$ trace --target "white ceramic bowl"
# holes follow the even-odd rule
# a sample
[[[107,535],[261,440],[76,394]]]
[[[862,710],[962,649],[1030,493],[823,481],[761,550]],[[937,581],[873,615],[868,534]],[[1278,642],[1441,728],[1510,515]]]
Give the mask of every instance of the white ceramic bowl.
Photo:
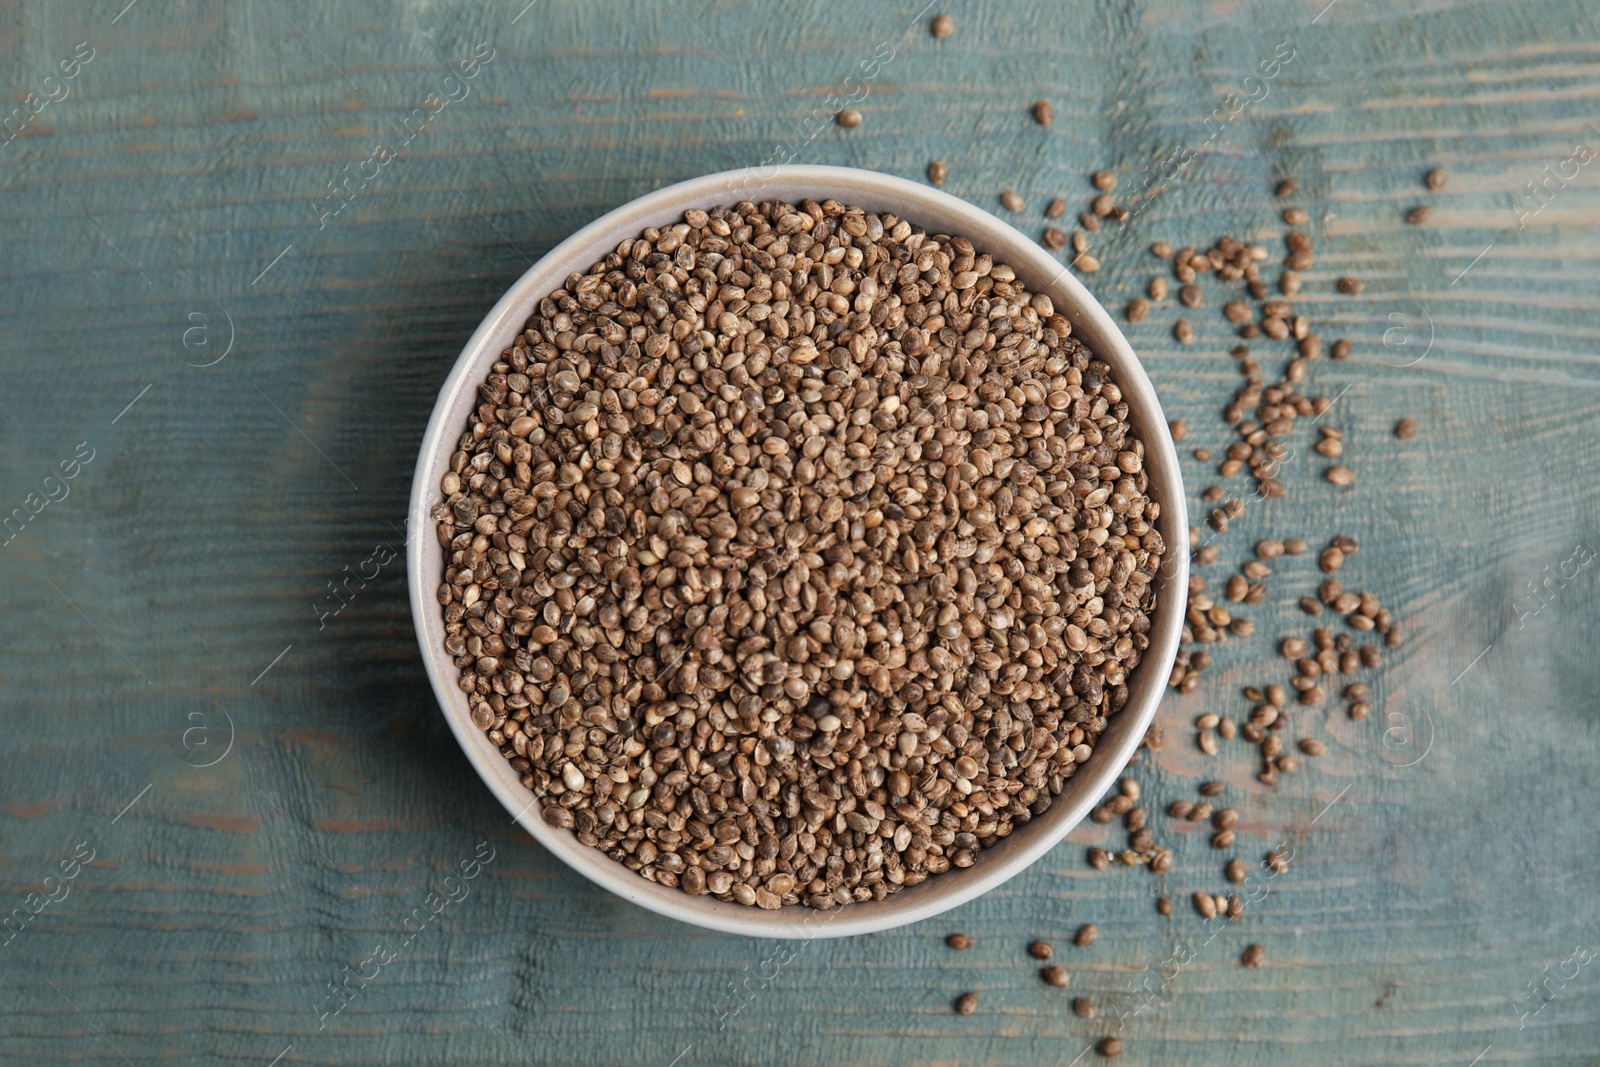
[[[712,174],[664,188],[617,208],[565,240],[513,284],[472,335],[443,386],[420,449],[411,495],[407,563],[412,612],[428,675],[452,731],[485,784],[531,835],[561,860],[600,886],[651,911],[698,926],[751,936],[789,938],[834,937],[880,931],[927,918],[970,900],[1016,875],[1063,839],[1113,783],[1137,748],[1164,691],[1179,642],[1188,569],[1188,526],[1176,452],[1155,391],[1127,340],[1104,309],[1075,277],[1033,240],[982,210],[931,187],[874,172],[826,166],[786,166]],[[443,572],[443,554],[427,512],[439,497],[438,486],[491,365],[522,330],[538,300],[648,227],[676,223],[687,208],[772,199],[834,199],[876,211],[891,211],[927,231],[969,237],[978,249],[1011,266],[1029,290],[1046,293],[1073,325],[1073,334],[1114,369],[1135,429],[1145,444],[1151,496],[1163,507],[1157,527],[1167,546],[1147,653],[1130,680],[1130,699],[1097,742],[1092,758],[1080,768],[1048,811],[978,855],[972,867],[950,870],[886,898],[822,912],[798,905],[770,911],[685,893],[645,879],[564,831],[546,826],[531,795],[498,750],[470,720],[466,697],[457,686],[458,671],[443,650],[443,615],[434,595]]]

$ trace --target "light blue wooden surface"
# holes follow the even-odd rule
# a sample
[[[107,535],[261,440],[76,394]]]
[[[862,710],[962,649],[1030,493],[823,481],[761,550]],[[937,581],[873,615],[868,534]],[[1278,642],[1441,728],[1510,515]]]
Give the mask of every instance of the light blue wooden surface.
[[[916,5],[680,0],[307,5],[299,0],[47,2],[0,3],[0,97],[23,110],[0,149],[5,303],[0,312],[0,515],[24,507],[27,523],[0,550],[0,697],[10,742],[0,762],[0,889],[15,926],[0,949],[0,1060],[6,1063],[1067,1064],[1118,1026],[1134,1064],[1593,1064],[1600,1061],[1600,865],[1595,854],[1597,568],[1577,561],[1600,550],[1598,170],[1575,150],[1600,140],[1600,40],[1594,4],[1438,0],[1434,3],[949,3],[957,33],[936,42]],[[1028,874],[944,919],[873,937],[785,948],[677,927],[593,890],[509,825],[445,731],[419,666],[397,561],[332,618],[327,586],[398,540],[417,442],[446,369],[483,313],[530,260],[603,211],[678,178],[760,162],[786,146],[797,161],[857,165],[915,178],[942,158],[950,190],[994,211],[1008,187],[1030,203],[1011,220],[1038,233],[1049,198],[1086,203],[1089,171],[1114,168],[1125,183],[1187,145],[1195,155],[1126,225],[1097,235],[1091,289],[1117,310],[1157,271],[1144,246],[1280,237],[1272,184],[1294,175],[1320,254],[1298,303],[1325,338],[1351,337],[1355,355],[1313,368],[1360,481],[1334,492],[1307,461],[1287,468],[1288,498],[1252,507],[1220,542],[1223,575],[1259,536],[1357,536],[1363,547],[1340,577],[1381,594],[1412,637],[1378,679],[1371,720],[1301,714],[1295,732],[1326,740],[1330,753],[1271,792],[1255,783],[1253,754],[1238,743],[1208,761],[1186,727],[1202,711],[1242,716],[1241,686],[1288,680],[1271,647],[1318,578],[1312,556],[1280,564],[1254,640],[1223,648],[1198,692],[1163,705],[1169,745],[1132,772],[1158,805],[1213,777],[1228,781],[1247,862],[1288,840],[1297,862],[1208,945],[1187,894],[1227,886],[1199,828],[1155,820],[1178,862],[1166,877],[1089,870],[1083,849],[1113,836],[1087,825]],[[1193,347],[1172,342],[1173,301],[1129,332],[1192,446],[1226,447],[1220,415],[1236,382],[1220,287],[1210,282]],[[1057,942],[1073,988],[1044,988],[1023,946],[1040,935]],[[847,132],[807,114],[865,84],[864,124]],[[1181,942],[1197,953],[1146,1001],[1124,991],[1161,970]],[[337,1015],[327,987],[349,969],[370,977]],[[436,112],[410,141],[394,127],[437,92]],[[1295,57],[1267,82],[1244,80],[1286,42]],[[481,44],[489,49],[465,89],[445,76]],[[1334,293],[1335,270],[1366,281],[1360,298]],[[1260,98],[1211,125],[1229,91]],[[1081,922],[1101,928],[1092,949],[1067,945]],[[1097,1000],[1094,1022],[1066,1010],[1072,994]],[[1027,115],[1040,96],[1056,107],[1048,131]],[[422,924],[431,891],[462,897]],[[1238,967],[1250,942],[1266,947],[1266,968]],[[1452,174],[1438,195],[1419,181],[1436,164]],[[1399,221],[1417,203],[1435,207],[1425,228]],[[349,167],[348,207],[323,199]],[[941,937],[959,928],[978,945],[954,954]],[[982,998],[972,1017],[948,1009],[968,989]],[[1414,441],[1388,436],[1405,415],[1422,424]],[[1192,494],[1218,479],[1192,463]],[[363,166],[384,139],[395,157]]]

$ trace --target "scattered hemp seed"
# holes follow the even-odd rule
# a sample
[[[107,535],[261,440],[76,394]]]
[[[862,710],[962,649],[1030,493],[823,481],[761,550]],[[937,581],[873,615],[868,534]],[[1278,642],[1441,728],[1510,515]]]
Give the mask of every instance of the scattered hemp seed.
[[[1097,1010],[1092,1001],[1085,997],[1077,997],[1072,1002],[1072,1010],[1078,1016],[1085,1019],[1094,1019],[1097,1015]]]
[[[1424,185],[1431,191],[1438,192],[1445,188],[1448,177],[1447,172],[1441,168],[1436,168],[1425,174]]]
[[[1029,945],[1028,952],[1034,958],[1040,960],[1047,960],[1053,957],[1054,952],[1053,947],[1048,941],[1038,940]]]
[[[1281,198],[1286,198],[1294,194],[1298,187],[1295,178],[1286,178],[1279,182],[1275,190],[1275,195]]]
[[[1146,318],[1149,312],[1149,304],[1146,299],[1139,297],[1134,297],[1128,303],[1125,310],[1125,316],[1128,322],[1133,323],[1138,322]]]
[[[1345,339],[1338,339],[1332,345],[1330,351],[1330,358],[1334,360],[1344,360],[1348,358],[1351,350],[1351,343]]]
[[[964,1016],[971,1015],[976,1011],[978,1004],[978,995],[974,992],[968,992],[961,995],[954,1003],[954,1010],[956,1014]]]
[[[1229,861],[1225,869],[1225,876],[1230,883],[1238,884],[1244,882],[1247,877],[1247,871],[1245,865],[1241,859],[1235,858]]]
[[[1175,324],[1173,330],[1173,336],[1181,344],[1192,344],[1196,338],[1195,330],[1187,320],[1180,319]]]
[[[1416,436],[1418,425],[1415,419],[1403,418],[1396,423],[1393,432],[1395,437],[1402,440],[1410,440]]]
[[[1051,201],[1047,207],[1045,213],[1046,217],[1053,220],[1061,218],[1064,214],[1067,208],[1066,200],[1060,198],[1056,198]]]
[[[1070,986],[1070,974],[1061,966],[1053,965],[1041,969],[1040,976],[1045,983],[1056,988],[1064,988]]]
[[[1411,225],[1423,225],[1431,219],[1432,209],[1426,205],[1419,205],[1409,210],[1405,216],[1405,221]]]
[[[959,951],[964,951],[971,948],[973,944],[973,939],[968,935],[962,933],[950,934],[946,939],[947,945],[952,949]]]
[[[1170,916],[1172,913],[1172,905],[1170,900],[1164,896],[1157,899],[1157,907],[1158,913],[1164,916]]]
[[[1298,226],[1305,225],[1309,220],[1309,215],[1303,208],[1292,207],[1283,211],[1282,216],[1284,221],[1290,225]]]
[[[1186,421],[1182,418],[1170,420],[1169,425],[1169,431],[1174,442],[1180,441],[1186,438],[1188,429]]]
[[[931,33],[935,38],[942,39],[950,37],[954,29],[954,20],[949,14],[940,14],[931,21]]]
[[[1092,183],[1095,188],[1104,192],[1108,192],[1116,187],[1118,183],[1117,177],[1113,172],[1101,170],[1092,176]]]
[[[1098,934],[1097,927],[1093,924],[1085,924],[1079,928],[1073,941],[1077,947],[1088,947],[1096,941]]]
[[[1043,244],[1052,250],[1059,250],[1065,247],[1068,242],[1068,236],[1065,231],[1057,227],[1050,227],[1045,230],[1043,237]]]
[[[1244,951],[1242,958],[1243,967],[1255,969],[1261,967],[1265,960],[1265,953],[1263,947],[1258,944],[1251,944]]]
[[[930,182],[936,186],[942,186],[948,175],[948,168],[946,164],[941,161],[933,161],[928,165],[927,174]]]
[[[859,126],[862,120],[862,116],[861,112],[855,109],[847,108],[838,113],[837,120],[838,124],[844,128],[853,128]]]
[[[1107,1058],[1113,1058],[1121,1054],[1124,1049],[1124,1044],[1121,1039],[1114,1037],[1106,1037],[1101,1040],[1096,1047],[1099,1054]]]
[[[1047,100],[1037,100],[1032,107],[1032,113],[1036,122],[1042,126],[1047,127],[1052,125],[1054,117],[1053,105]]]
[[[1344,466],[1334,466],[1323,473],[1326,480],[1336,486],[1345,487],[1352,485],[1355,480],[1354,472]]]
[[[1347,276],[1341,276],[1336,284],[1338,292],[1348,295],[1358,295],[1364,290],[1364,283],[1358,278]]]
[[[1007,190],[1001,194],[1000,199],[1002,204],[1007,210],[1015,212],[1024,211],[1026,204],[1022,196],[1013,190]]]

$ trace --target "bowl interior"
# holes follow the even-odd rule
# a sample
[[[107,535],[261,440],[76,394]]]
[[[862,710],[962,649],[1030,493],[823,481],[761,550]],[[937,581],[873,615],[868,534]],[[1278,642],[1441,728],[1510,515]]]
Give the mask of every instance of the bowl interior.
[[[1139,744],[1164,690],[1182,630],[1181,601],[1173,595],[1188,584],[1187,520],[1175,449],[1153,387],[1128,343],[1109,315],[1067,269],[1029,238],[984,211],[930,187],[873,172],[834,167],[788,166],[713,174],[659,190],[616,209],[557,246],[513,285],[470,339],[442,388],[423,442],[411,494],[407,560],[412,612],[429,677],[452,731],[483,780],[526,830],[565,863],[618,896],[663,915],[712,929],[764,937],[833,937],[883,930],[934,915],[971,899],[1018,873],[1067,835],[1114,781]],[[450,456],[476,402],[477,387],[518,334],[540,299],[647,227],[676,223],[687,208],[773,199],[839,201],[897,215],[930,232],[967,236],[978,249],[1011,266],[1029,290],[1046,293],[1073,325],[1073,333],[1112,368],[1130,410],[1129,421],[1145,444],[1151,497],[1163,507],[1156,526],[1166,545],[1146,655],[1129,680],[1130,698],[1048,811],[978,855],[972,867],[952,870],[885,898],[821,912],[801,905],[767,911],[687,893],[646,880],[565,831],[546,827],[529,792],[487,736],[471,722],[466,698],[457,685],[458,671],[442,651],[443,621],[435,596],[445,560],[429,515]]]

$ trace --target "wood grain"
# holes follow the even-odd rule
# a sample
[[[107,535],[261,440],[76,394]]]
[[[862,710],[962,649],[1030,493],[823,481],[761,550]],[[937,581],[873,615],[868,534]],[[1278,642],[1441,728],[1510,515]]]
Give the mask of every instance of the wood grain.
[[[935,42],[916,6],[679,0],[642,4],[499,0],[483,5],[142,0],[74,5],[0,2],[0,93],[15,107],[86,40],[96,55],[1,153],[0,516],[24,501],[84,441],[95,458],[0,551],[0,697],[11,740],[0,762],[0,899],[8,911],[56,894],[0,947],[0,1059],[7,1063],[1070,1064],[1120,1023],[1129,1064],[1588,1064],[1600,1063],[1600,964],[1573,965],[1574,946],[1600,949],[1594,818],[1597,772],[1597,568],[1583,567],[1530,615],[1528,587],[1584,546],[1599,550],[1600,162],[1585,165],[1527,218],[1526,186],[1600,136],[1600,35],[1590,3],[1447,0],[1422,5],[952,1],[957,33]],[[811,943],[778,968],[775,946],[678,927],[608,897],[554,863],[489,799],[444,728],[421,671],[397,562],[325,620],[327,584],[399,536],[417,443],[446,370],[483,313],[528,263],[603,211],[678,178],[759,162],[786,145],[799,161],[857,165],[920,178],[933,158],[949,164],[948,190],[998,213],[1002,189],[1026,196],[1017,226],[1041,234],[1051,197],[1087,207],[1090,171],[1114,168],[1124,184],[1188,142],[1196,159],[1095,244],[1104,269],[1083,279],[1115,311],[1162,267],[1143,250],[1238,235],[1281,247],[1275,181],[1294,175],[1319,251],[1298,303],[1324,338],[1350,337],[1353,358],[1312,369],[1360,480],[1335,492],[1309,454],[1286,469],[1287,499],[1253,505],[1221,540],[1220,578],[1260,535],[1359,538],[1345,584],[1378,592],[1411,636],[1377,680],[1372,720],[1299,712],[1294,730],[1326,740],[1330,753],[1268,792],[1238,745],[1209,760],[1193,748],[1188,723],[1201,711],[1245,715],[1242,687],[1285,679],[1270,646],[1304,624],[1294,605],[1318,580],[1312,556],[1279,562],[1254,640],[1221,646],[1199,692],[1163,705],[1169,744],[1131,771],[1157,806],[1216,777],[1242,815],[1237,853],[1251,863],[1282,840],[1298,852],[1293,868],[1208,944],[1187,897],[1226,884],[1199,828],[1154,820],[1178,859],[1170,875],[1090,870],[1083,849],[1120,837],[1088,824],[1024,876],[942,920],[869,938]],[[1173,300],[1128,331],[1190,447],[1226,447],[1221,413],[1238,381],[1219,286],[1210,282],[1192,347],[1172,341]],[[312,204],[482,41],[495,58],[338,216],[319,226]],[[882,41],[893,46],[853,129],[804,122]],[[494,853],[465,898],[411,935],[401,925],[483,841]],[[1285,40],[1296,51],[1259,100],[1210,134],[1205,119]],[[395,955],[336,1015],[328,986],[384,943]],[[1051,937],[1073,977],[1067,994],[1038,982],[1024,945]],[[1181,940],[1196,953],[1147,1003],[1123,991],[1159,971]],[[1071,948],[1071,931],[1090,920],[1102,931],[1093,948]],[[1219,476],[1191,462],[1191,504]],[[1098,1001],[1092,1023],[1066,1010],[1072,994]],[[1056,107],[1049,130],[1027,114],[1041,96]],[[1266,947],[1265,968],[1237,965],[1248,943]],[[1421,423],[1414,441],[1389,436],[1401,415]],[[980,1010],[957,1018],[949,1003],[971,989]],[[1434,165],[1452,175],[1437,195],[1420,183]],[[956,928],[977,942],[959,955],[941,943]],[[95,857],[54,883],[80,843]],[[1366,282],[1359,298],[1334,291],[1340,274]],[[1435,209],[1426,227],[1401,222],[1421,202]],[[1384,347],[1399,324],[1414,347]]]

